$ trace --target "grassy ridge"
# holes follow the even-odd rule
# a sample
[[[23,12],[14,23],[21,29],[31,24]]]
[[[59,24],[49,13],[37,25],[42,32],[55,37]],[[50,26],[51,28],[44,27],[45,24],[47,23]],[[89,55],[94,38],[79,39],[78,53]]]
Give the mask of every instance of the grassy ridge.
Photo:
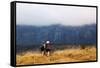
[[[36,51],[37,52],[31,51],[30,51],[19,53],[16,55],[16,61],[17,65],[22,65],[37,64],[42,64],[55,63],[70,62],[74,62],[89,61],[95,61],[96,59],[96,50],[95,46],[93,46],[89,47],[91,46],[87,47],[89,46],[86,47],[83,49],[79,47],[78,48],[74,48],[61,50],[57,50],[53,52],[51,56],[47,57],[48,56],[42,56],[40,52]]]

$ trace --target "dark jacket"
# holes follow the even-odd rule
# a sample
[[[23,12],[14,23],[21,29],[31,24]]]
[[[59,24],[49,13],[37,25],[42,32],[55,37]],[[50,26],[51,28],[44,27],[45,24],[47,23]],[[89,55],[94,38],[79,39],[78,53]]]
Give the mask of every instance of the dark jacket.
[[[51,45],[50,44],[46,44],[46,49],[51,49]]]

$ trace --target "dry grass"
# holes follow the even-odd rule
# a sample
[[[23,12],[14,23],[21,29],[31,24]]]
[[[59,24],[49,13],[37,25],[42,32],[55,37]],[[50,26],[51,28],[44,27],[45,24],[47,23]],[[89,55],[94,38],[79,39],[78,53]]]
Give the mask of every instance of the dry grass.
[[[42,56],[41,53],[37,52],[28,51],[24,53],[25,52],[16,55],[16,61],[17,65],[22,65],[37,64],[42,64],[55,63],[70,62],[74,62],[89,61],[95,61],[96,59],[96,48],[94,47],[86,47],[85,49],[77,48],[76,49],[74,48],[69,49],[59,50],[55,51],[52,55],[48,57],[46,56]]]

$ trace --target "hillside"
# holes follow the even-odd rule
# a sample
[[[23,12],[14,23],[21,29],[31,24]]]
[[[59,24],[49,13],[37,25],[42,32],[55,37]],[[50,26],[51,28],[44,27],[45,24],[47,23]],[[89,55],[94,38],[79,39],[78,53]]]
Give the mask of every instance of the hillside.
[[[44,41],[48,40],[52,42],[50,43],[53,44],[54,46],[54,44],[58,45],[62,44],[60,45],[65,44],[63,45],[68,44],[72,44],[76,45],[81,44],[96,44],[96,24],[85,25],[81,26],[66,26],[59,24],[54,24],[56,25],[44,26],[35,26],[21,25],[17,25],[16,28],[16,34],[17,32],[16,37],[17,50],[19,50],[19,48],[23,48],[27,47],[25,48],[31,47],[29,48],[33,47],[36,48],[41,46],[43,42]]]
[[[96,49],[93,45],[93,47],[87,47],[84,49],[79,48],[81,47],[77,48],[65,49],[61,50],[57,50],[52,53],[51,56],[47,57],[48,56],[42,56],[40,52],[38,51],[29,51],[18,53],[17,53],[16,57],[16,61],[17,65],[22,65],[37,64],[42,64],[57,63],[72,62],[76,62],[91,61],[96,61]]]

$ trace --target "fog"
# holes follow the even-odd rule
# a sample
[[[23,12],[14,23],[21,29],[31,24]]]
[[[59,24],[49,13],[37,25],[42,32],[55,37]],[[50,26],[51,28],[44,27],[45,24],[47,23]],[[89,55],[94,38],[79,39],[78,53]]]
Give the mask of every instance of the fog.
[[[19,3],[17,3],[17,10],[16,17],[17,15],[16,20],[18,25],[32,25],[39,26],[48,25],[57,24],[68,25],[75,26],[87,24],[91,24],[96,23],[96,8],[94,7],[83,7],[69,6],[65,6],[53,5],[49,5],[35,4]]]

